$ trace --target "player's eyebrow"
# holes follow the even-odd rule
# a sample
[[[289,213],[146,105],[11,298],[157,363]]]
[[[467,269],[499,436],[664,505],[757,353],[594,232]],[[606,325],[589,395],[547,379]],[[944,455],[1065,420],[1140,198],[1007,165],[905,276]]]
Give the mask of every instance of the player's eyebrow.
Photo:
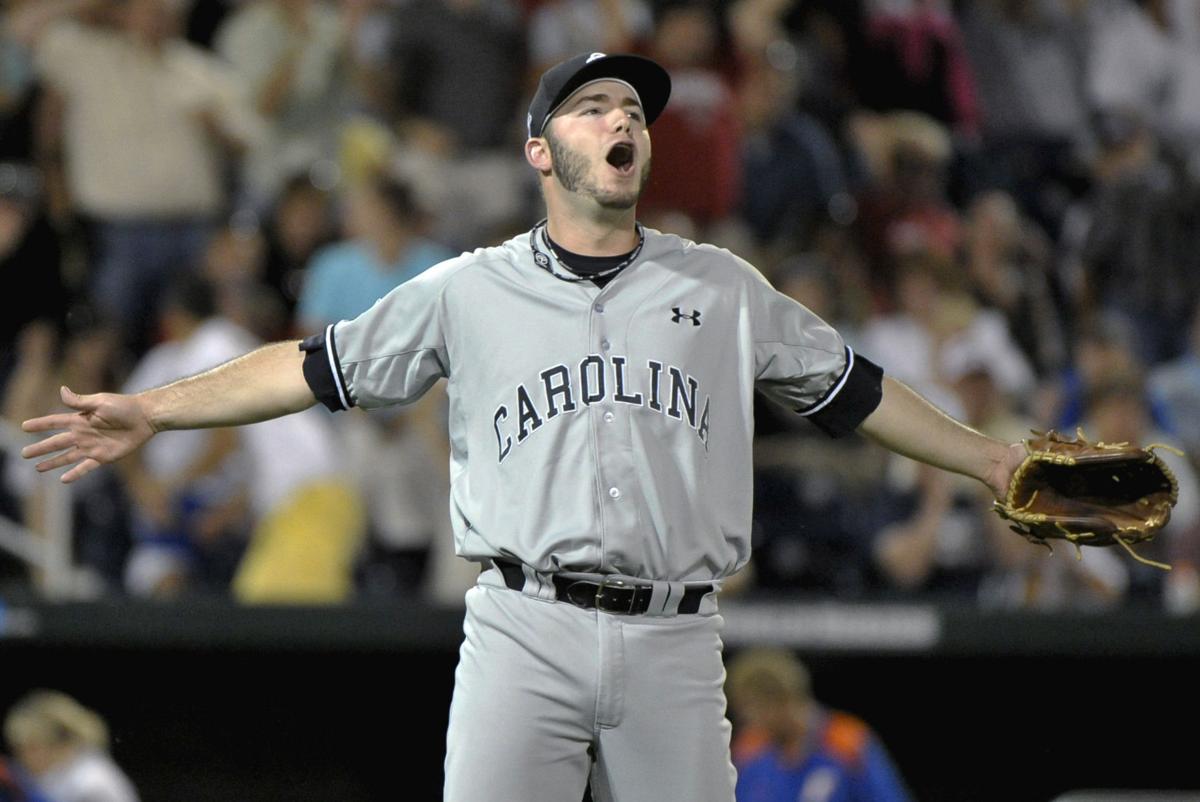
[[[589,102],[603,102],[611,100],[611,96],[606,93],[598,93],[581,97],[570,104],[572,109],[577,107],[581,104]],[[625,96],[622,100],[620,105],[641,108],[639,101],[635,97]]]

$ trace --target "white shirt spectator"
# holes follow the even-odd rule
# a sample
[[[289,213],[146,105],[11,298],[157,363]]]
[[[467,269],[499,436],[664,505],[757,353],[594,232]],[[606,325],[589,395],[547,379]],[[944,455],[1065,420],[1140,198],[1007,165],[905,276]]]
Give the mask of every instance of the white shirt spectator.
[[[47,798],[59,802],[139,802],[139,797],[131,782],[110,757],[100,750],[87,749],[81,751],[68,761],[39,776],[38,783]]]
[[[653,28],[653,17],[647,4],[641,0],[561,0],[540,5],[532,14],[529,31],[529,50],[530,64],[550,66],[581,52],[632,50],[632,44],[650,35]],[[618,47],[613,46],[612,37],[621,33],[626,41]]]
[[[260,143],[248,152],[245,161],[246,180],[256,197],[271,197],[287,177],[335,154],[338,124],[348,110],[351,93],[344,64],[348,41],[342,20],[334,6],[322,0],[312,0],[305,9],[303,27],[297,27],[274,0],[243,5],[226,19],[216,36],[216,50],[227,59],[259,109],[268,119],[268,130]],[[262,95],[290,59],[290,77],[278,106],[269,110],[262,108]]]
[[[207,117],[232,139],[248,143],[259,137],[262,125],[230,72],[214,57],[181,39],[168,40],[157,53],[136,43],[124,34],[85,26],[66,20],[53,24],[38,40],[35,53],[38,72],[66,98],[65,141],[69,187],[79,210],[104,219],[163,219],[213,215],[223,202],[221,152],[202,118]]]

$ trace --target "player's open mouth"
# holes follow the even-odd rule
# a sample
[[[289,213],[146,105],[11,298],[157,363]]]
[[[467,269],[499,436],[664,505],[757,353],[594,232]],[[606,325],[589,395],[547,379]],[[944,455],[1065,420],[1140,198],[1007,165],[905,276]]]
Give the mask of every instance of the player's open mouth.
[[[634,168],[635,154],[633,144],[621,142],[616,144],[611,148],[606,157],[606,161],[619,172],[626,175],[631,174]]]

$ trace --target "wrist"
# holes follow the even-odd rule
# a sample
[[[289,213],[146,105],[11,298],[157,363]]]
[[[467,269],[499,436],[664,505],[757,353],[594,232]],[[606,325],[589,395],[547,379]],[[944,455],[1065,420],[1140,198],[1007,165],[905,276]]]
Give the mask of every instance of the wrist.
[[[153,389],[136,394],[132,397],[138,409],[141,416],[151,433],[155,434],[171,428],[168,424],[165,413],[165,406],[162,402],[163,388]]]

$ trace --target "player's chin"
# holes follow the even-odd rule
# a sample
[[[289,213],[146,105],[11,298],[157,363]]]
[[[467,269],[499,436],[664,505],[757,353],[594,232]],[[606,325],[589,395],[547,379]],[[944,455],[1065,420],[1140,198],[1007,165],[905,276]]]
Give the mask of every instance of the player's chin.
[[[613,210],[625,210],[633,208],[637,204],[640,194],[640,188],[623,191],[615,191],[597,194],[596,201],[602,208]]]
[[[625,210],[635,207],[648,179],[648,169],[643,169],[636,177],[631,174],[623,175],[602,191],[595,194],[596,201],[604,208],[616,210]]]

